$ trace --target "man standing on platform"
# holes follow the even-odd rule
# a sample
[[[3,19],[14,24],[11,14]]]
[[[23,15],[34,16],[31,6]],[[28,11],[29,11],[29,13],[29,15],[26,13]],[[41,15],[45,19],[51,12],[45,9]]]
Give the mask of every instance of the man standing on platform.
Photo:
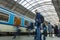
[[[41,25],[44,21],[44,17],[38,12],[36,11],[38,10],[35,10],[36,14],[35,23],[36,28],[37,26],[36,30],[36,34],[34,39],[37,40],[42,40],[42,37],[41,39],[42,35],[40,29]]]

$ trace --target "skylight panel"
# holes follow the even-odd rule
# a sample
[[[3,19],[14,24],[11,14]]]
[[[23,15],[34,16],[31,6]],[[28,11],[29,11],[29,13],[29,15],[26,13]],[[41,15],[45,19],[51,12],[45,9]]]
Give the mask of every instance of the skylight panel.
[[[22,0],[18,3],[21,4],[23,4],[21,3],[25,0]]]
[[[27,2],[25,1],[21,4],[24,6]]]
[[[16,1],[18,0],[13,0]]]
[[[27,8],[27,6],[31,5],[28,3],[24,6]]]
[[[31,0],[25,0],[28,2],[33,1]]]
[[[48,21],[54,24],[57,23],[59,19],[57,13],[56,13],[55,9],[52,3],[52,0],[13,0],[17,2],[21,5],[30,10],[30,11],[33,12],[34,14],[37,14],[35,12],[36,9],[38,9],[39,11],[44,17]],[[20,1],[20,2],[19,1]],[[48,20],[47,19],[48,19]],[[57,19],[57,20],[56,20]],[[56,22],[55,21],[56,21]],[[55,22],[55,23],[54,23]]]

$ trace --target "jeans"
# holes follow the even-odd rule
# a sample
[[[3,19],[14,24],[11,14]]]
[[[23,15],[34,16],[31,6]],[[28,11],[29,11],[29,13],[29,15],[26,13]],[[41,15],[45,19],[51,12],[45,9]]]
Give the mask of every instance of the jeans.
[[[36,32],[36,34],[34,40],[42,40],[42,35],[40,31],[40,27],[37,27]]]

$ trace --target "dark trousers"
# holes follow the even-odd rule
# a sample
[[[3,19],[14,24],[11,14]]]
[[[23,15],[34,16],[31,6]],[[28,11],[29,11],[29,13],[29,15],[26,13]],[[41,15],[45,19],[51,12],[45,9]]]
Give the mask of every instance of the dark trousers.
[[[43,40],[46,40],[46,36],[44,34],[43,36]]]
[[[17,35],[17,31],[16,33],[15,31],[13,39],[15,39]]]
[[[13,39],[17,38],[15,37],[19,35],[19,32],[15,32],[14,35]]]

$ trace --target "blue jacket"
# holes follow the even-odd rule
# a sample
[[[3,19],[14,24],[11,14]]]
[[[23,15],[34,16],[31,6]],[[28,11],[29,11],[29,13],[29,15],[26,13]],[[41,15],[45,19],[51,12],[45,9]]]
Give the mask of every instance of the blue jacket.
[[[35,23],[39,23],[40,24],[44,22],[44,18],[41,14],[37,12],[36,14]]]

